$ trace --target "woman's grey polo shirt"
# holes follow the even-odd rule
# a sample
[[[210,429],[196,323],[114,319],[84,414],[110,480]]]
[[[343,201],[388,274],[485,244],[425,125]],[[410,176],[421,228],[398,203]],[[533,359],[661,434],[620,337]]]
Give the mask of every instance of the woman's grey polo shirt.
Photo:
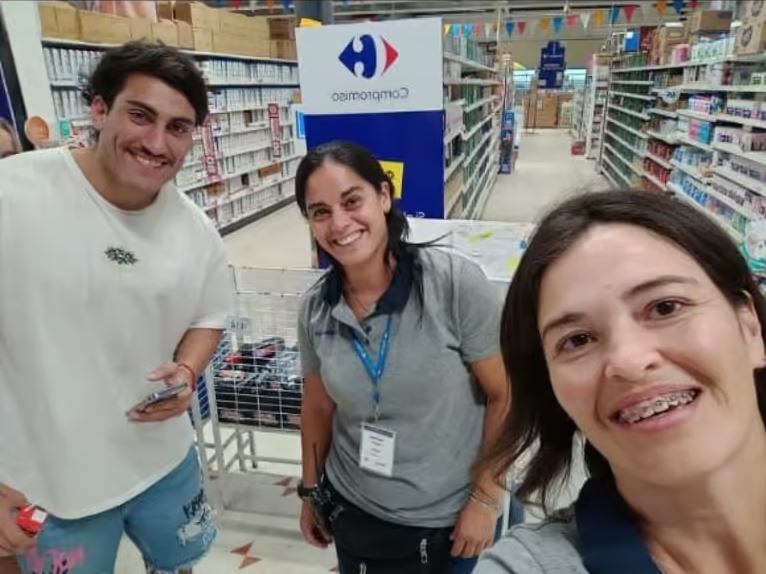
[[[441,527],[454,524],[470,493],[470,470],[481,445],[486,399],[470,372],[468,364],[499,353],[499,322],[502,304],[497,289],[488,281],[479,266],[461,256],[434,248],[417,248],[411,258],[401,257],[391,284],[371,315],[360,323],[344,300],[338,271],[331,271],[305,294],[299,317],[298,335],[304,374],[319,374],[337,407],[334,417],[332,443],[325,468],[329,479],[342,496],[368,513],[388,521],[412,526]],[[352,336],[357,335],[375,362],[389,313],[393,318],[388,358],[381,384],[381,420],[376,424],[397,432],[393,477],[379,476],[359,468],[360,425],[373,419],[373,387],[369,375],[352,347]],[[417,265],[422,269],[423,309],[413,286],[413,274]]]

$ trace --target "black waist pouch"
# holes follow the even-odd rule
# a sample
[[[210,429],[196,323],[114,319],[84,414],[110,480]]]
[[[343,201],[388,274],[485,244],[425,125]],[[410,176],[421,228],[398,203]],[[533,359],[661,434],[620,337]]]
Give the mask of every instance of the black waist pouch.
[[[448,574],[451,569],[450,551],[452,544],[449,538],[452,528],[430,528],[406,526],[384,521],[365,512],[344,499],[325,478],[321,488],[326,492],[326,499],[334,501],[326,510],[327,523],[333,535],[338,555],[340,574]]]

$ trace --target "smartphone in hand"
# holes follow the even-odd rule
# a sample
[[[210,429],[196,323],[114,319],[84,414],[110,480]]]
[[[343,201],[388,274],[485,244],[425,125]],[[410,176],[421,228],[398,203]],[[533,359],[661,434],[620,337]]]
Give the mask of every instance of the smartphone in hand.
[[[128,410],[126,414],[130,414],[132,412],[139,412],[144,410],[150,406],[177,396],[189,386],[185,382],[174,386],[160,388],[153,391],[138,403]]]

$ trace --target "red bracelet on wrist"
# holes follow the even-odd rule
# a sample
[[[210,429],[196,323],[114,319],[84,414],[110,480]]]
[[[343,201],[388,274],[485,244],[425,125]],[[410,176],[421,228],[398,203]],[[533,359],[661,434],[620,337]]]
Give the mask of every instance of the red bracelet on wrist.
[[[189,365],[185,363],[180,362],[176,364],[180,369],[184,369],[188,372],[191,378],[191,388],[192,392],[195,392],[197,387],[197,380],[198,378],[195,372]]]

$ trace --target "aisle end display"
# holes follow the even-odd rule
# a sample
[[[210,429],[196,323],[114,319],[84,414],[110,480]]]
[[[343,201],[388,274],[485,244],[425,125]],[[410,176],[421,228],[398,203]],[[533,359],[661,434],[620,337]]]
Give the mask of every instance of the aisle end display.
[[[307,145],[311,148],[331,140],[348,139],[368,147],[399,180],[396,193],[404,213],[422,217],[444,217],[443,180],[444,106],[442,100],[442,26],[440,18],[302,28],[296,30]]]

